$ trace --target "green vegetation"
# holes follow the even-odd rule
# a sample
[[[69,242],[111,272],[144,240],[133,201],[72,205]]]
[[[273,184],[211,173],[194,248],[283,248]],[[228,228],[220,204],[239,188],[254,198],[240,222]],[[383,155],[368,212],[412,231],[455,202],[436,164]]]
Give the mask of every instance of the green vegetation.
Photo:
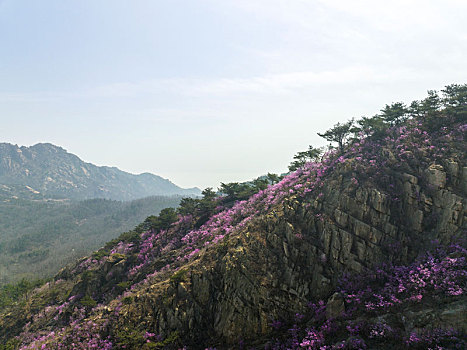
[[[175,208],[165,208],[160,211],[159,216],[152,215],[146,218],[143,223],[137,226],[135,230],[137,232],[143,232],[151,229],[154,230],[168,229],[172,224],[178,220],[178,218]]]
[[[354,140],[358,140],[359,133],[363,133],[363,136],[368,137],[373,136],[377,138],[381,138],[385,133],[387,126],[382,118],[378,115],[372,117],[363,117],[357,121],[357,126],[353,127],[352,131],[354,134]]]
[[[175,213],[184,216],[191,216],[196,219],[194,224],[194,228],[199,228],[215,213],[218,206],[231,207],[238,201],[242,201],[247,199],[258,191],[266,189],[270,184],[274,184],[280,181],[282,177],[276,174],[268,173],[268,174],[248,182],[238,183],[239,182],[225,183],[221,183],[217,193],[211,188],[207,188],[202,191],[202,198],[182,198],[180,204]],[[173,223],[176,217],[172,217],[172,212],[166,213],[161,212],[164,216],[163,219],[159,218],[147,218],[153,221],[155,225],[144,223],[136,229],[145,229],[152,228],[156,229],[165,227],[160,227],[160,222]]]
[[[141,348],[145,341],[143,336],[140,331],[139,331],[135,329],[127,329],[123,330],[118,330],[115,336],[118,341],[117,340],[117,345],[121,346],[125,346],[125,348],[132,349],[136,349]]]
[[[12,304],[20,301],[22,297],[35,288],[43,284],[45,280],[39,280],[31,281],[24,279],[14,284],[9,284],[5,285],[0,288],[0,309],[1,309]]]
[[[413,101],[408,108],[403,102],[398,102],[387,105],[377,114],[371,117],[363,117],[355,122],[354,118],[344,123],[338,123],[324,133],[317,134],[331,143],[330,148],[333,148],[332,143],[337,143],[337,148],[341,154],[344,152],[345,145],[349,142],[357,141],[363,137],[367,137],[370,139],[379,139],[386,136],[389,128],[404,125],[404,123],[412,117],[417,117],[421,122],[420,127],[425,131],[430,132],[438,130],[450,123],[463,122],[467,121],[467,84],[454,84],[446,86],[441,92],[441,96],[437,91],[428,90],[428,97],[420,101]],[[313,153],[316,149],[309,145],[309,150],[297,153],[294,157],[295,161],[289,166],[289,170],[293,171],[301,167],[301,165],[320,156],[320,153]]]
[[[170,333],[168,337],[164,340],[156,343],[152,346],[149,348],[160,349],[165,348],[165,347],[175,343],[179,340],[180,336],[178,331],[173,331],[175,332]]]
[[[140,224],[133,229],[133,230],[125,232],[116,238],[106,243],[106,245],[101,249],[93,254],[93,257],[98,260],[104,256],[108,255],[112,247],[116,244],[120,242],[125,242],[134,243],[139,242],[141,238],[140,234],[144,231],[143,224]]]
[[[112,261],[119,261],[124,259],[127,257],[123,254],[117,253],[115,253],[110,256],[110,257]]]
[[[170,281],[174,283],[174,284],[178,284],[182,282],[186,279],[186,275],[187,271],[184,269],[180,269],[172,274],[170,277]]]
[[[215,201],[217,196],[215,192],[211,188],[207,188],[202,191],[202,198],[184,198],[180,201],[180,205],[177,209],[177,213],[183,216],[190,215],[199,219],[195,223],[195,227],[200,227],[203,223],[207,221],[209,217],[213,214],[217,205]]]
[[[177,207],[181,197],[150,197],[129,202],[123,202],[99,199],[80,201],[47,201],[16,199],[0,195],[0,286],[4,284],[18,281],[22,278],[41,278],[50,276],[66,264],[83,256],[98,248],[122,232],[132,228],[147,217],[166,207]],[[130,231],[121,235],[119,240],[136,242],[140,237],[136,232]],[[101,250],[92,255],[97,259],[109,253]],[[162,225],[166,226],[170,219],[170,215],[164,215]],[[174,209],[165,209],[164,213],[174,215]]]
[[[120,330],[116,333],[116,337],[118,340],[117,344],[126,348],[131,349],[141,349],[145,350],[154,349],[164,349],[171,348],[179,342],[180,336],[178,331],[171,332],[165,339],[160,341],[156,341],[155,334],[149,333],[145,334],[138,330],[133,328],[129,328],[125,330]]]
[[[92,298],[89,295],[85,295],[80,301],[81,305],[91,308],[97,305],[97,302]]]
[[[274,184],[280,181],[282,177],[276,174],[268,173],[267,176],[263,176],[248,182],[238,183],[239,182],[226,183],[222,183],[219,189],[219,193],[222,194],[222,204],[227,207],[232,206],[235,202],[245,200],[252,196],[254,194],[258,192],[267,188],[269,184]]]
[[[342,152],[344,151],[344,146],[348,138],[351,133],[354,121],[353,119],[343,124],[338,123],[324,133],[322,134],[318,133],[319,136],[325,139],[330,142],[337,142],[339,151]]]
[[[21,343],[20,339],[12,338],[5,344],[0,344],[0,350],[14,350],[18,349]]]
[[[299,152],[294,156],[294,160],[288,167],[289,171],[293,171],[298,170],[298,169],[303,167],[307,162],[314,161],[318,161],[323,153],[323,149],[321,148],[314,148],[314,147],[310,145],[308,149],[309,150]]]
[[[127,281],[123,281],[125,282],[121,282],[117,284],[117,287],[122,291],[128,288],[131,284],[131,282]]]
[[[127,296],[123,298],[122,301],[123,304],[128,305],[132,304],[134,299],[133,298],[132,296]]]

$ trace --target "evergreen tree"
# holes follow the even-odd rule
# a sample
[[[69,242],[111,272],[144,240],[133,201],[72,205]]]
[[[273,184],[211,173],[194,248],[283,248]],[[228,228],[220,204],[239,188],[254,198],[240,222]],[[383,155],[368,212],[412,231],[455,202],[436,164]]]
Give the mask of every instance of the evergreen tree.
[[[380,116],[382,120],[390,125],[390,126],[399,125],[405,121],[408,117],[408,110],[404,103],[400,102],[396,102],[398,103],[393,103],[384,107],[381,111]]]
[[[214,214],[216,206],[216,202],[215,200],[217,196],[215,192],[214,192],[212,188],[208,187],[202,191],[203,198],[199,201],[196,212],[197,219],[195,226],[198,227],[202,226],[209,218],[210,216]]]
[[[325,139],[330,142],[337,142],[338,146],[340,152],[343,153],[344,149],[344,145],[351,132],[354,123],[354,119],[352,119],[347,122],[342,124],[340,123],[335,124],[333,127],[322,134],[318,133],[319,136]]]
[[[455,120],[460,122],[465,121],[467,122],[467,84],[454,84],[446,86],[442,91],[443,95],[442,102],[445,108],[445,114],[452,116]]]
[[[358,140],[360,137],[359,133],[362,132],[364,136],[369,137],[373,137],[377,138],[383,135],[387,127],[382,117],[378,115],[371,117],[363,117],[359,120],[357,120],[357,126],[352,129],[352,131],[354,134],[354,138]]]
[[[267,177],[269,183],[274,184],[279,182],[282,178],[282,177],[276,174],[268,172]]]
[[[183,216],[188,215],[194,215],[198,207],[199,203],[199,199],[191,198],[193,197],[186,197],[181,199],[179,207],[177,208],[177,212],[181,215]]]
[[[294,171],[298,169],[303,167],[307,162],[320,160],[319,159],[323,152],[322,148],[314,148],[314,147],[310,145],[308,149],[308,150],[300,152],[299,152],[293,157],[294,159],[288,167],[289,171]]]

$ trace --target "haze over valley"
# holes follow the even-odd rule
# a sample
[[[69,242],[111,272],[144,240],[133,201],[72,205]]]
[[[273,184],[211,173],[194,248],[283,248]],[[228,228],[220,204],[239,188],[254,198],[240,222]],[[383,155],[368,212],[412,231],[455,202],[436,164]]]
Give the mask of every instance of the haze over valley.
[[[157,215],[162,208],[176,207],[183,196],[194,196],[202,194],[198,188],[182,189],[168,180],[149,173],[137,175],[130,174],[113,167],[100,167],[84,162],[75,155],[66,152],[63,148],[50,144],[39,144],[29,147],[0,143],[0,284],[16,282],[24,278],[42,278],[49,277],[68,263],[89,253],[115,238],[123,232],[132,229],[150,215]]]

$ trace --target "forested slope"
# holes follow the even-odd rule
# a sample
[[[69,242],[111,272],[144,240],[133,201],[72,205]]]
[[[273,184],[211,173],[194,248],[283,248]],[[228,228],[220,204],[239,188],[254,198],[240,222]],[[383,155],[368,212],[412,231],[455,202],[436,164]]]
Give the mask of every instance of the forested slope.
[[[79,258],[99,248],[108,241],[116,237],[122,232],[132,229],[149,215],[157,215],[161,209],[168,207],[176,207],[182,197],[175,196],[167,197],[161,196],[155,196],[127,202],[100,199],[93,199],[82,201],[62,200],[64,201],[17,199],[9,199],[0,203],[0,286],[6,283],[16,282],[23,278],[33,279],[50,277],[66,264]]]

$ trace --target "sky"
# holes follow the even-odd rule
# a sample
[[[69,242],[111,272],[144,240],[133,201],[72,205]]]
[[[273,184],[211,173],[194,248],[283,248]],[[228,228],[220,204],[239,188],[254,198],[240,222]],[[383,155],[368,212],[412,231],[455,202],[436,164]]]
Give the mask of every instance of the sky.
[[[440,90],[447,84],[467,82],[467,0],[394,0],[390,2],[374,0],[181,0],[0,0],[0,141],[29,146],[41,142],[49,142],[60,146],[87,162],[116,167],[132,173],[150,172],[164,177],[183,187],[217,188],[221,182],[246,181],[270,172],[284,173],[294,154],[312,145],[319,147],[327,143],[316,134],[353,117],[372,116],[387,104],[400,101],[408,103],[425,97],[427,90]]]

